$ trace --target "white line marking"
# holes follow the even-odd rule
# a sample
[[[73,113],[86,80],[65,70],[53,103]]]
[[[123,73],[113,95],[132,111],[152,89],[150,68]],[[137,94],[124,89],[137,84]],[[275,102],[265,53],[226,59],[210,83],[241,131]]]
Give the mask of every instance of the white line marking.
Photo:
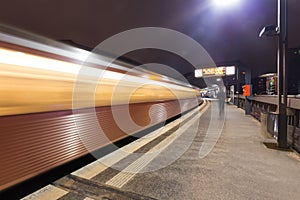
[[[120,188],[126,184],[129,181],[139,172],[145,167],[155,158],[165,149],[171,144],[180,136],[192,125],[196,122],[199,117],[209,108],[207,107],[204,109],[185,124],[173,133],[163,140],[157,145],[155,146],[142,156],[123,170],[106,182],[106,184],[115,187]]]
[[[82,200],[95,200],[91,198],[89,198],[91,197],[87,197]]]
[[[115,151],[95,161],[88,165],[72,173],[72,175],[87,179],[90,179],[94,177],[102,172],[109,167],[113,165],[134,152],[135,151],[158,137],[168,131],[182,122],[192,115],[200,110],[207,105],[207,101],[204,101],[202,105],[194,109],[193,110],[182,117],[151,133]]]
[[[47,185],[39,190],[21,199],[24,200],[47,200],[52,199],[50,200],[58,199],[67,194],[69,192],[59,188],[52,185]]]

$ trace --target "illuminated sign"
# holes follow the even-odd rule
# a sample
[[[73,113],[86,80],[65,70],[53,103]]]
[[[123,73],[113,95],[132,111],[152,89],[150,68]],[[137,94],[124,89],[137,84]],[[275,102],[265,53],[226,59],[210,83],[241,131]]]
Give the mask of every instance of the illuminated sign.
[[[209,68],[197,69],[195,71],[195,77],[197,78],[201,77],[216,76],[234,75],[235,73],[235,66],[222,66],[220,67]]]
[[[226,75],[234,75],[235,73],[235,66],[227,66],[226,69]]]
[[[196,69],[195,72],[195,77],[198,78],[203,76],[202,69]]]

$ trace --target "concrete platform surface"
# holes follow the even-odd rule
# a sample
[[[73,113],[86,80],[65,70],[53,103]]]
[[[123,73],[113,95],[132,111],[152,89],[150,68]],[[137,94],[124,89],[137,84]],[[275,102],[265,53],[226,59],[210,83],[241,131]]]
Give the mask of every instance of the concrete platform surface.
[[[260,123],[250,116],[245,116],[244,111],[233,106],[226,106],[226,119],[222,133],[215,147],[208,156],[200,160],[198,156],[200,147],[203,140],[201,130],[206,132],[206,128],[201,129],[190,149],[179,159],[171,165],[161,170],[154,172],[137,175],[134,180],[122,189],[132,191],[159,199],[274,199],[289,199],[300,200],[300,161],[299,156],[295,153],[275,150],[266,148],[263,143],[265,140],[260,131]],[[205,123],[209,120],[209,116],[207,112],[201,119],[200,125],[205,128]]]

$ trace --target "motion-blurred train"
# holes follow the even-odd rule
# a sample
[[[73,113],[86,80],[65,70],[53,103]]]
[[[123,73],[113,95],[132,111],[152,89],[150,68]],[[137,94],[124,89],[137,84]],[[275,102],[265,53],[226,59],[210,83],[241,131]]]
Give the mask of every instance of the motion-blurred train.
[[[91,52],[63,44],[4,26],[0,26],[0,164],[0,190],[2,191],[90,153],[136,133],[146,129],[198,106],[201,102],[199,90],[186,83],[155,73],[146,70],[138,69],[134,66],[120,61],[116,61],[108,67],[104,56],[97,55],[92,59],[87,59]],[[115,119],[129,114],[131,119],[136,125],[123,128]],[[107,139],[100,139],[97,130],[101,130]],[[89,88],[92,88],[93,101],[90,100]],[[94,72],[85,74],[83,67]]]

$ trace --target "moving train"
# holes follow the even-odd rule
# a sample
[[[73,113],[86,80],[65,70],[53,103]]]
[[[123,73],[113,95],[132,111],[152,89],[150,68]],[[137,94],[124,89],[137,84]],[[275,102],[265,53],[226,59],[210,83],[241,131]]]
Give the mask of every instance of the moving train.
[[[0,30],[0,161],[0,190],[4,191],[16,185],[92,152],[100,149],[115,142],[146,129],[198,106],[201,102],[199,89],[188,84],[156,73],[138,68],[130,64],[120,61],[116,61],[108,66],[105,60],[105,56],[94,55],[93,59],[87,59],[91,53],[87,51],[25,32],[1,25]],[[92,73],[85,73],[83,68]],[[119,122],[126,121],[125,125]]]

